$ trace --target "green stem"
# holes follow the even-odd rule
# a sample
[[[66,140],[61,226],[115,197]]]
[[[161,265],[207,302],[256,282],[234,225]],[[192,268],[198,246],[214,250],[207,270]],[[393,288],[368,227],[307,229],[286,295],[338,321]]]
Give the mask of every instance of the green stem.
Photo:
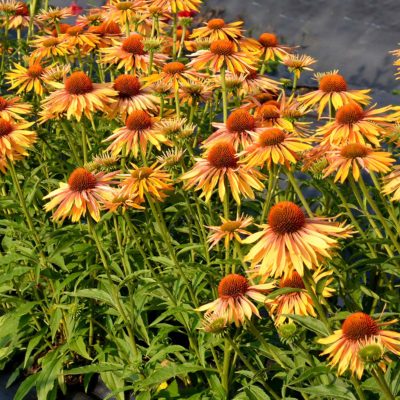
[[[187,26],[183,25],[182,30],[182,34],[180,42],[180,45],[177,57],[179,59],[182,53],[182,50],[184,46],[184,42],[186,33],[186,27]]]
[[[292,186],[300,200],[307,212],[309,216],[309,217],[313,217],[313,214],[310,207],[303,194],[300,187],[299,186],[296,179],[293,174],[289,169],[285,169],[287,170],[285,171]]]
[[[377,367],[371,371],[371,373],[382,390],[385,396],[388,400],[395,400],[395,396],[392,393],[390,388],[387,383],[382,370],[380,367]]]
[[[90,216],[88,219],[88,230],[90,235],[94,240],[102,261],[110,287],[112,293],[113,302],[124,323],[126,330],[127,330],[132,352],[135,359],[138,357],[138,351],[134,334],[131,325],[123,307],[121,303],[118,290],[112,279],[111,270],[106,256],[102,246],[102,243],[97,234],[93,221]]]
[[[174,13],[173,18],[173,30],[172,34],[173,38],[173,46],[172,53],[173,59],[175,62],[176,58],[176,51],[177,29],[177,15],[178,14]]]
[[[351,379],[351,381],[355,389],[360,400],[366,400],[366,399],[360,384],[358,380],[355,376],[352,376]]]
[[[220,72],[221,74],[221,85],[222,91],[223,111],[223,122],[225,123],[227,120],[228,109],[227,96],[226,79],[226,75],[225,77],[226,70],[225,65],[223,65]]]
[[[159,203],[154,202],[150,195],[146,195],[149,204],[152,211],[153,216],[156,220],[163,238],[169,254],[179,275],[181,276],[189,292],[192,301],[196,308],[198,307],[198,301],[194,292],[192,286],[182,268],[178,260],[172,245],[171,240],[168,229],[166,226],[165,221],[162,215],[162,212],[158,204]]]
[[[274,164],[270,170],[270,172],[268,182],[267,195],[264,201],[260,222],[261,224],[265,221],[267,214],[270,208],[272,198],[275,191],[276,185],[277,182],[279,177],[280,167]]]
[[[306,266],[304,269],[303,282],[306,289],[312,300],[313,304],[316,309],[321,320],[326,326],[329,330],[330,331],[331,331],[328,319],[327,318],[324,310],[318,299],[318,298],[312,286],[313,286],[314,282],[313,278],[308,268]]]
[[[174,91],[175,105],[177,118],[180,118],[180,109],[179,92],[179,86],[176,84],[175,83]]]
[[[400,246],[395,235],[393,233],[388,225],[386,220],[379,208],[370,194],[361,175],[360,174],[359,183],[362,191],[369,204],[370,204],[376,215],[380,221],[387,234],[390,238],[391,239],[393,244],[396,248],[399,253],[400,253]]]
[[[235,353],[237,354],[244,364],[249,371],[253,372],[253,373],[255,377],[260,374],[260,371],[256,370],[239,348],[236,344],[230,337],[228,334],[226,337],[228,340]],[[270,395],[276,400],[280,400],[281,398],[264,380],[260,379],[259,380],[260,383],[268,393]]]
[[[231,352],[231,348],[229,340],[227,338],[225,339],[224,352],[223,366],[222,375],[222,385],[226,393],[227,399],[229,399],[229,374],[230,370]]]

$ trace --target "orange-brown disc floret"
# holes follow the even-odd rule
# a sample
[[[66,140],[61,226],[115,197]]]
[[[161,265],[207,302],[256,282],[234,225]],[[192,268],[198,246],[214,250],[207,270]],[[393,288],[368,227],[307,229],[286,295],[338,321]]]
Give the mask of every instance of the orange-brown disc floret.
[[[218,288],[218,293],[220,298],[225,299],[235,298],[241,296],[245,295],[247,290],[249,286],[248,281],[244,276],[237,274],[230,274],[223,278],[220,282]]]
[[[362,119],[364,115],[364,112],[362,108],[359,104],[353,102],[344,105],[337,110],[336,117],[336,122],[340,124],[352,124],[356,123]]]
[[[148,113],[142,110],[134,110],[128,117],[126,121],[126,126],[128,129],[138,131],[147,129],[151,127],[152,126],[152,122],[151,118]]]
[[[169,74],[177,74],[181,73],[185,71],[185,66],[183,63],[179,62],[171,62],[166,64],[165,64],[163,68],[163,72]]]
[[[232,144],[228,142],[221,142],[217,143],[211,147],[208,153],[207,159],[212,166],[216,168],[237,168],[237,159],[236,155],[235,150]]]
[[[319,89],[324,92],[329,93],[334,92],[338,92],[347,91],[347,85],[346,81],[342,75],[338,74],[329,74],[322,77],[319,82]]]
[[[377,323],[368,315],[362,312],[358,312],[353,314],[346,318],[342,325],[342,330],[347,339],[356,341],[371,337],[371,336],[378,335],[379,331],[379,327]]]
[[[97,181],[95,176],[84,168],[81,167],[74,170],[70,176],[68,180],[68,184],[71,190],[79,192],[95,188]]]
[[[261,132],[258,141],[263,147],[277,145],[284,141],[286,136],[283,130],[276,128],[269,128]]]
[[[137,95],[140,93],[141,86],[138,78],[132,75],[120,75],[115,79],[113,87],[118,92],[120,97],[124,97],[126,98]]]
[[[281,235],[286,234],[293,233],[298,231],[304,226],[306,221],[304,213],[299,206],[289,201],[282,201],[271,208],[268,218],[268,223],[274,232]]]
[[[10,122],[2,118],[0,118],[0,138],[1,138],[10,134],[13,130],[13,128]]]
[[[127,38],[122,42],[122,49],[127,52],[132,54],[141,55],[145,54],[144,49],[143,38],[141,35],[137,34],[133,34]]]
[[[69,93],[75,95],[80,95],[84,94],[89,93],[93,90],[93,84],[91,80],[84,72],[80,71],[76,71],[71,74],[65,81],[65,90]]]
[[[278,44],[278,40],[276,35],[272,33],[265,32],[260,35],[258,40],[264,48],[265,47],[276,47]]]
[[[340,152],[341,156],[342,156],[349,159],[353,159],[359,157],[363,158],[367,156],[371,151],[368,147],[358,143],[351,143],[347,145],[346,145],[342,148]]]
[[[221,40],[217,40],[212,43],[211,42],[210,51],[214,54],[222,56],[227,56],[232,55],[235,51],[235,47],[234,43],[227,39],[223,39]]]
[[[293,271],[291,275],[289,277],[283,278],[280,281],[279,286],[282,288],[293,288],[304,289],[305,287],[302,277],[295,271]]]
[[[249,112],[245,110],[236,110],[231,113],[227,119],[226,124],[227,127],[230,132],[243,132],[248,130],[252,131],[255,127],[255,120],[253,116]]]

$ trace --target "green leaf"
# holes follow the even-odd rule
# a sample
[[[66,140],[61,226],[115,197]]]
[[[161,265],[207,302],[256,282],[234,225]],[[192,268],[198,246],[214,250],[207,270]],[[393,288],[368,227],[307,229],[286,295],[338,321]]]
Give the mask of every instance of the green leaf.
[[[303,316],[291,314],[286,314],[286,316],[297,322],[301,325],[305,327],[305,328],[323,336],[327,336],[330,334],[329,332],[323,323],[319,320],[318,319],[307,316]]]
[[[80,289],[82,290],[78,290],[75,292],[68,292],[67,294],[71,296],[89,298],[94,299],[99,301],[110,305],[113,306],[113,302],[111,296],[106,292],[100,289]]]
[[[310,394],[314,396],[319,399],[325,398],[325,397],[330,399],[334,398],[335,399],[356,400],[356,398],[351,391],[347,388],[338,384],[332,384],[328,385],[322,385],[305,387],[291,387],[291,389],[298,391],[302,393]]]
[[[137,383],[142,387],[149,387],[161,384],[161,383],[166,381],[179,375],[188,375],[186,374],[201,371],[206,369],[198,365],[188,363],[183,365],[179,364],[172,363],[168,365],[168,366],[156,369],[153,372],[150,376],[143,380]]]
[[[63,358],[61,353],[58,349],[49,353],[43,358],[42,363],[42,369],[38,375],[36,382],[36,385],[38,400],[47,400],[49,392],[53,389],[56,380],[61,373],[63,365]]]
[[[123,369],[123,365],[119,364],[107,363],[103,362],[100,364],[93,364],[75,368],[65,371],[64,370],[65,375],[83,375],[91,373],[97,373],[111,371],[119,371]]]
[[[31,375],[24,380],[20,385],[15,395],[13,400],[23,400],[29,393],[33,388],[35,385],[37,378],[38,378],[38,374],[33,374],[35,375]]]

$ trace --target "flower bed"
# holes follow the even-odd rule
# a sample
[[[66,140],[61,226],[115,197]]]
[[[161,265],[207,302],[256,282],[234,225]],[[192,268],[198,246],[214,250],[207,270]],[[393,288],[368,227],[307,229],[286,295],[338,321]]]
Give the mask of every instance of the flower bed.
[[[257,38],[247,37],[241,21],[227,22],[217,17],[204,22],[199,12],[201,0],[111,1],[100,9],[81,10],[76,4],[63,8],[6,0],[0,3],[3,36],[1,57],[2,93],[0,100],[0,269],[0,368],[11,374],[8,382],[22,381],[14,399],[22,400],[35,388],[38,400],[68,398],[69,388],[78,386],[87,392],[99,376],[116,399],[279,399],[394,399],[398,394],[400,335],[397,331],[400,240],[399,229],[400,170],[398,166],[400,106],[377,106],[369,89],[352,89],[338,70],[315,74],[315,88],[302,87],[302,77],[314,70],[317,60],[280,41],[277,35],[266,31]],[[75,14],[74,26],[63,22]],[[278,78],[284,69],[292,79]]]

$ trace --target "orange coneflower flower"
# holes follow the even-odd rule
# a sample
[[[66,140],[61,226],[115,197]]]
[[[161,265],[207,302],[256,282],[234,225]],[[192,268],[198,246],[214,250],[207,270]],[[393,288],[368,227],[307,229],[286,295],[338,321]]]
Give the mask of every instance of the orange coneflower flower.
[[[125,147],[127,154],[132,153],[136,159],[140,150],[141,154],[146,155],[148,141],[159,150],[161,150],[161,144],[172,145],[172,143],[163,135],[157,132],[153,129],[155,124],[155,119],[151,117],[148,113],[142,110],[134,110],[128,117],[125,122],[125,126],[114,130],[111,136],[104,140],[106,142],[112,142],[107,149],[114,156],[122,152]]]
[[[58,30],[55,28],[48,32],[46,32],[52,35],[52,36],[57,37],[62,35],[65,34],[68,29],[72,27],[72,25],[65,23],[59,23],[61,24],[57,25]]]
[[[319,343],[329,346],[321,355],[327,355],[331,365],[338,368],[338,374],[341,375],[348,369],[360,379],[361,379],[364,369],[364,363],[360,357],[359,352],[363,347],[373,344],[378,344],[385,350],[387,350],[397,355],[400,355],[400,333],[393,331],[381,329],[381,326],[392,324],[397,320],[384,323],[379,323],[367,314],[360,312],[356,312],[347,317],[343,323],[341,329],[335,331],[332,335],[318,340]]]
[[[99,25],[89,27],[88,32],[95,34],[99,38],[99,42],[96,44],[98,48],[103,48],[112,46],[112,38],[119,37],[122,35],[121,30],[118,24],[112,21],[103,22]]]
[[[275,100],[269,100],[256,109],[254,114],[256,119],[261,126],[266,127],[276,127],[290,132],[294,131],[294,127],[292,123],[289,119],[283,118],[283,110],[284,106],[283,102],[279,102]]]
[[[344,105],[338,109],[334,120],[321,127],[317,130],[317,134],[323,135],[322,145],[327,144],[337,146],[344,145],[350,143],[357,143],[364,144],[368,141],[379,146],[379,135],[384,132],[385,128],[389,127],[392,121],[390,117],[381,114],[391,110],[391,106],[375,109],[372,107],[365,111],[358,103],[351,102]]]
[[[22,1],[18,1],[17,4],[17,8],[10,16],[8,22],[8,28],[11,29],[19,29],[24,27],[28,27],[30,23],[30,13],[28,8],[26,4]]]
[[[190,105],[209,101],[212,97],[214,88],[215,90],[215,85],[207,80],[195,80],[197,81],[190,80],[187,85],[181,86],[179,89],[179,98],[181,103]]]
[[[63,83],[67,76],[70,72],[71,68],[70,64],[64,64],[66,65],[59,64],[61,65],[56,65],[52,67],[48,67],[44,73],[42,77],[42,79],[46,86],[51,88],[51,90],[53,90],[55,86],[57,89],[57,84]]]
[[[289,72],[293,73],[297,80],[299,79],[302,72],[306,70],[307,71],[312,71],[312,68],[308,67],[316,62],[316,60],[308,55],[288,54],[282,58],[282,63],[288,68]]]
[[[15,120],[22,120],[31,112],[32,106],[31,104],[21,102],[19,97],[5,98],[0,96],[0,118],[10,121]]]
[[[33,91],[40,96],[44,95],[44,90],[43,81],[42,77],[46,70],[46,68],[40,62],[36,61],[31,61],[27,68],[15,63],[13,67],[16,67],[6,74],[6,78],[9,82],[11,84],[10,89],[18,88],[17,94],[23,92],[28,92]]]
[[[103,10],[99,8],[92,8],[88,10],[87,9],[87,13],[83,15],[78,15],[76,22],[77,25],[88,26],[94,26],[102,24],[104,20]]]
[[[266,163],[269,169],[272,164],[280,164],[289,167],[290,163],[296,163],[299,158],[298,153],[311,149],[312,146],[307,139],[294,136],[289,134],[283,130],[278,128],[266,128],[260,132],[253,134],[253,142],[240,154],[243,155],[242,163],[250,167],[258,166],[263,167]]]
[[[187,86],[190,80],[197,80],[205,77],[205,75],[189,69],[181,62],[174,61],[165,64],[160,72],[156,73],[142,79],[149,84],[156,82],[159,82],[165,85],[165,86],[173,88],[175,90],[182,86]]]
[[[1,0],[0,3],[0,12],[4,13],[5,14],[10,14],[14,13],[18,10],[19,6],[19,2],[15,0]]]
[[[61,39],[66,43],[67,43],[70,49],[73,49],[77,48],[82,54],[88,53],[98,47],[100,40],[98,36],[88,31],[85,31],[83,26],[77,25],[71,27],[66,30],[65,34],[60,35]]]
[[[350,143],[336,150],[329,151],[327,155],[327,159],[329,163],[328,167],[324,171],[325,177],[337,171],[334,180],[335,182],[339,180],[342,184],[351,172],[355,180],[358,181],[360,174],[360,170],[364,169],[368,171],[385,173],[389,171],[391,166],[395,161],[390,152],[376,151],[370,147],[359,143]]]
[[[162,164],[170,168],[174,167],[178,165],[182,159],[185,152],[185,150],[182,150],[178,148],[173,148],[163,152],[160,156],[157,156],[157,160]]]
[[[243,21],[236,21],[231,23],[227,23],[222,19],[216,18],[204,23],[206,26],[195,29],[193,31],[191,38],[195,39],[202,38],[207,38],[212,42],[216,40],[230,40],[237,41],[242,35],[242,31]]]
[[[75,71],[62,83],[53,82],[53,85],[58,89],[45,98],[42,103],[43,109],[43,114],[59,116],[66,113],[67,119],[76,118],[79,122],[83,114],[90,120],[92,117],[92,113],[98,111],[104,111],[111,102],[116,101],[112,98],[118,94],[111,88],[111,84],[101,84],[93,83],[91,79],[82,71]]]
[[[351,101],[360,103],[361,104],[366,104],[372,99],[368,95],[371,89],[361,90],[348,90],[347,83],[344,77],[336,70],[323,74],[315,74],[315,77],[319,84],[319,89],[298,97],[298,101],[308,107],[312,106],[319,103],[318,110],[318,114],[320,117],[326,107],[329,103],[336,109]]]
[[[171,11],[172,13],[176,13],[179,11],[198,11],[200,5],[202,1],[200,0],[153,0],[151,5],[152,7],[162,9],[167,11]]]
[[[108,48],[103,48],[99,50],[103,53],[103,56],[101,62],[107,64],[117,64],[117,69],[125,68],[127,72],[133,70],[147,71],[150,60],[149,54],[144,49],[143,37],[136,33],[131,35],[122,41],[113,38],[113,46]],[[166,55],[158,53],[153,53],[153,61],[155,65],[159,65],[167,59]]]
[[[281,278],[277,285],[280,289],[285,288],[292,288],[296,290],[286,292],[266,301],[270,314],[274,316],[275,325],[280,325],[291,319],[286,314],[291,314],[305,316],[316,316],[313,300],[305,288],[305,286],[302,278],[296,271],[292,271],[288,276]],[[315,288],[320,281],[325,280],[321,291],[321,295],[324,299],[332,296],[335,290],[329,287],[333,280],[332,276],[332,271],[325,271],[318,269],[313,274],[313,281]]]
[[[268,224],[259,225],[263,229],[243,240],[244,243],[256,243],[245,257],[245,261],[249,261],[255,267],[259,266],[259,274],[276,277],[285,276],[295,270],[303,277],[304,266],[311,269],[318,265],[324,258],[331,258],[332,251],[338,244],[337,238],[347,238],[351,233],[349,227],[332,221],[326,218],[317,217],[307,218],[300,207],[289,201],[282,201],[272,207],[268,216]]]
[[[232,112],[227,119],[226,123],[211,123],[217,130],[206,139],[202,144],[207,148],[208,148],[220,140],[225,140],[232,144],[237,151],[240,145],[243,150],[252,143],[251,135],[261,130],[256,127],[256,120],[246,109],[239,109]]]
[[[60,8],[58,7],[48,7],[50,8],[46,11],[47,10],[42,10],[36,15],[36,19],[40,22],[53,26],[57,24],[63,19],[64,19],[68,18],[72,16],[71,8],[69,7]],[[62,30],[61,33],[63,33]],[[69,24],[68,27],[70,26]]]
[[[158,134],[160,134],[170,139],[174,142],[178,141],[180,139],[184,139],[192,135],[195,128],[193,124],[187,122],[186,118],[180,118],[174,117],[176,118],[169,118],[160,120],[154,127],[154,131]]]
[[[150,88],[143,88],[138,78],[132,75],[120,75],[114,80],[113,89],[118,92],[117,101],[111,104],[110,111],[111,116],[114,116],[119,113],[123,119],[134,111],[137,110],[142,110],[150,112],[157,112],[161,100],[156,96],[152,94]]]
[[[27,150],[37,141],[37,135],[35,131],[27,130],[35,123],[33,122],[20,121],[16,122],[0,118],[0,155],[4,159],[6,158],[11,160],[15,160],[27,155]]]
[[[130,197],[129,194],[125,193],[121,196],[121,188],[116,188],[118,189],[113,189],[113,195],[111,200],[104,200],[104,208],[110,212],[115,213],[121,208],[123,213],[128,209],[132,208],[138,210],[142,210],[145,208],[140,205],[143,201],[137,197]]]
[[[120,178],[124,178],[121,183],[121,187],[120,196],[128,196],[131,198],[138,198],[140,203],[145,200],[145,194],[159,201],[163,201],[167,196],[167,191],[173,191],[172,180],[170,174],[164,170],[162,164],[158,165],[156,161],[151,167],[140,167],[132,163],[133,170],[129,170],[129,174],[122,174]]]
[[[198,308],[197,311],[206,311],[206,315],[218,315],[224,318],[229,323],[235,323],[236,327],[242,325],[246,319],[250,320],[253,314],[260,318],[258,310],[252,302],[248,298],[264,303],[266,299],[264,292],[268,291],[274,287],[272,284],[251,285],[247,278],[238,274],[229,274],[220,281],[218,288],[218,292],[219,298],[210,303],[204,305]]]
[[[71,48],[69,44],[57,37],[52,36],[41,36],[37,38],[31,42],[31,47],[35,48],[31,55],[32,59],[37,59],[39,60],[56,57],[65,57],[71,53]]]
[[[293,47],[285,46],[280,44],[276,35],[268,32],[265,32],[260,35],[258,39],[259,45],[260,50],[259,51],[262,55],[263,59],[266,61],[271,60],[273,61],[277,59],[281,59],[293,50]]]
[[[383,193],[386,195],[394,194],[391,198],[391,201],[400,201],[400,166],[396,166],[394,169],[388,176],[384,177],[384,182]]]
[[[58,206],[53,216],[54,221],[64,221],[67,217],[71,218],[72,222],[76,222],[80,220],[82,216],[85,216],[87,211],[95,221],[100,221],[100,211],[105,201],[112,199],[113,190],[110,185],[117,182],[113,180],[119,171],[113,172],[106,174],[104,172],[92,173],[85,168],[79,167],[73,171],[68,180],[68,183],[60,183],[60,188],[53,191],[44,197],[44,199],[52,199],[44,207],[47,212]]]
[[[181,176],[181,180],[186,180],[185,189],[196,186],[196,190],[202,190],[200,197],[204,197],[207,203],[210,199],[214,190],[218,185],[218,192],[220,200],[223,201],[226,193],[226,185],[229,184],[232,195],[237,203],[241,204],[240,195],[254,199],[254,193],[253,189],[259,190],[263,190],[264,186],[260,180],[264,178],[264,175],[254,169],[246,167],[238,162],[238,157],[232,144],[223,140],[217,142],[206,151],[203,158],[195,158],[196,163],[192,169]]]
[[[252,65],[254,62],[253,58],[247,54],[236,50],[234,42],[224,39],[226,40],[217,40],[211,43],[209,50],[200,50],[190,55],[190,56],[195,58],[188,65],[198,70],[202,70],[208,67],[214,72],[219,72],[223,67],[234,73],[247,73],[253,69]]]
[[[229,242],[234,239],[241,243],[242,241],[241,235],[250,235],[250,231],[244,230],[253,223],[253,217],[245,217],[243,215],[235,220],[228,220],[221,216],[222,224],[217,226],[208,226],[211,232],[207,241],[210,243],[210,249],[219,243],[223,238],[224,240],[225,247],[227,247]]]
[[[136,18],[139,9],[145,5],[145,0],[136,0],[134,1],[123,1],[109,2],[107,5],[103,6],[104,12],[104,17],[106,21],[110,21],[117,22],[122,26],[130,25],[132,22],[132,20]]]
[[[249,95],[267,91],[272,92],[278,92],[280,83],[263,75],[260,75],[255,69],[247,74],[241,76],[241,81],[240,86],[238,91],[238,95]],[[236,76],[229,72],[226,77],[227,80]]]

